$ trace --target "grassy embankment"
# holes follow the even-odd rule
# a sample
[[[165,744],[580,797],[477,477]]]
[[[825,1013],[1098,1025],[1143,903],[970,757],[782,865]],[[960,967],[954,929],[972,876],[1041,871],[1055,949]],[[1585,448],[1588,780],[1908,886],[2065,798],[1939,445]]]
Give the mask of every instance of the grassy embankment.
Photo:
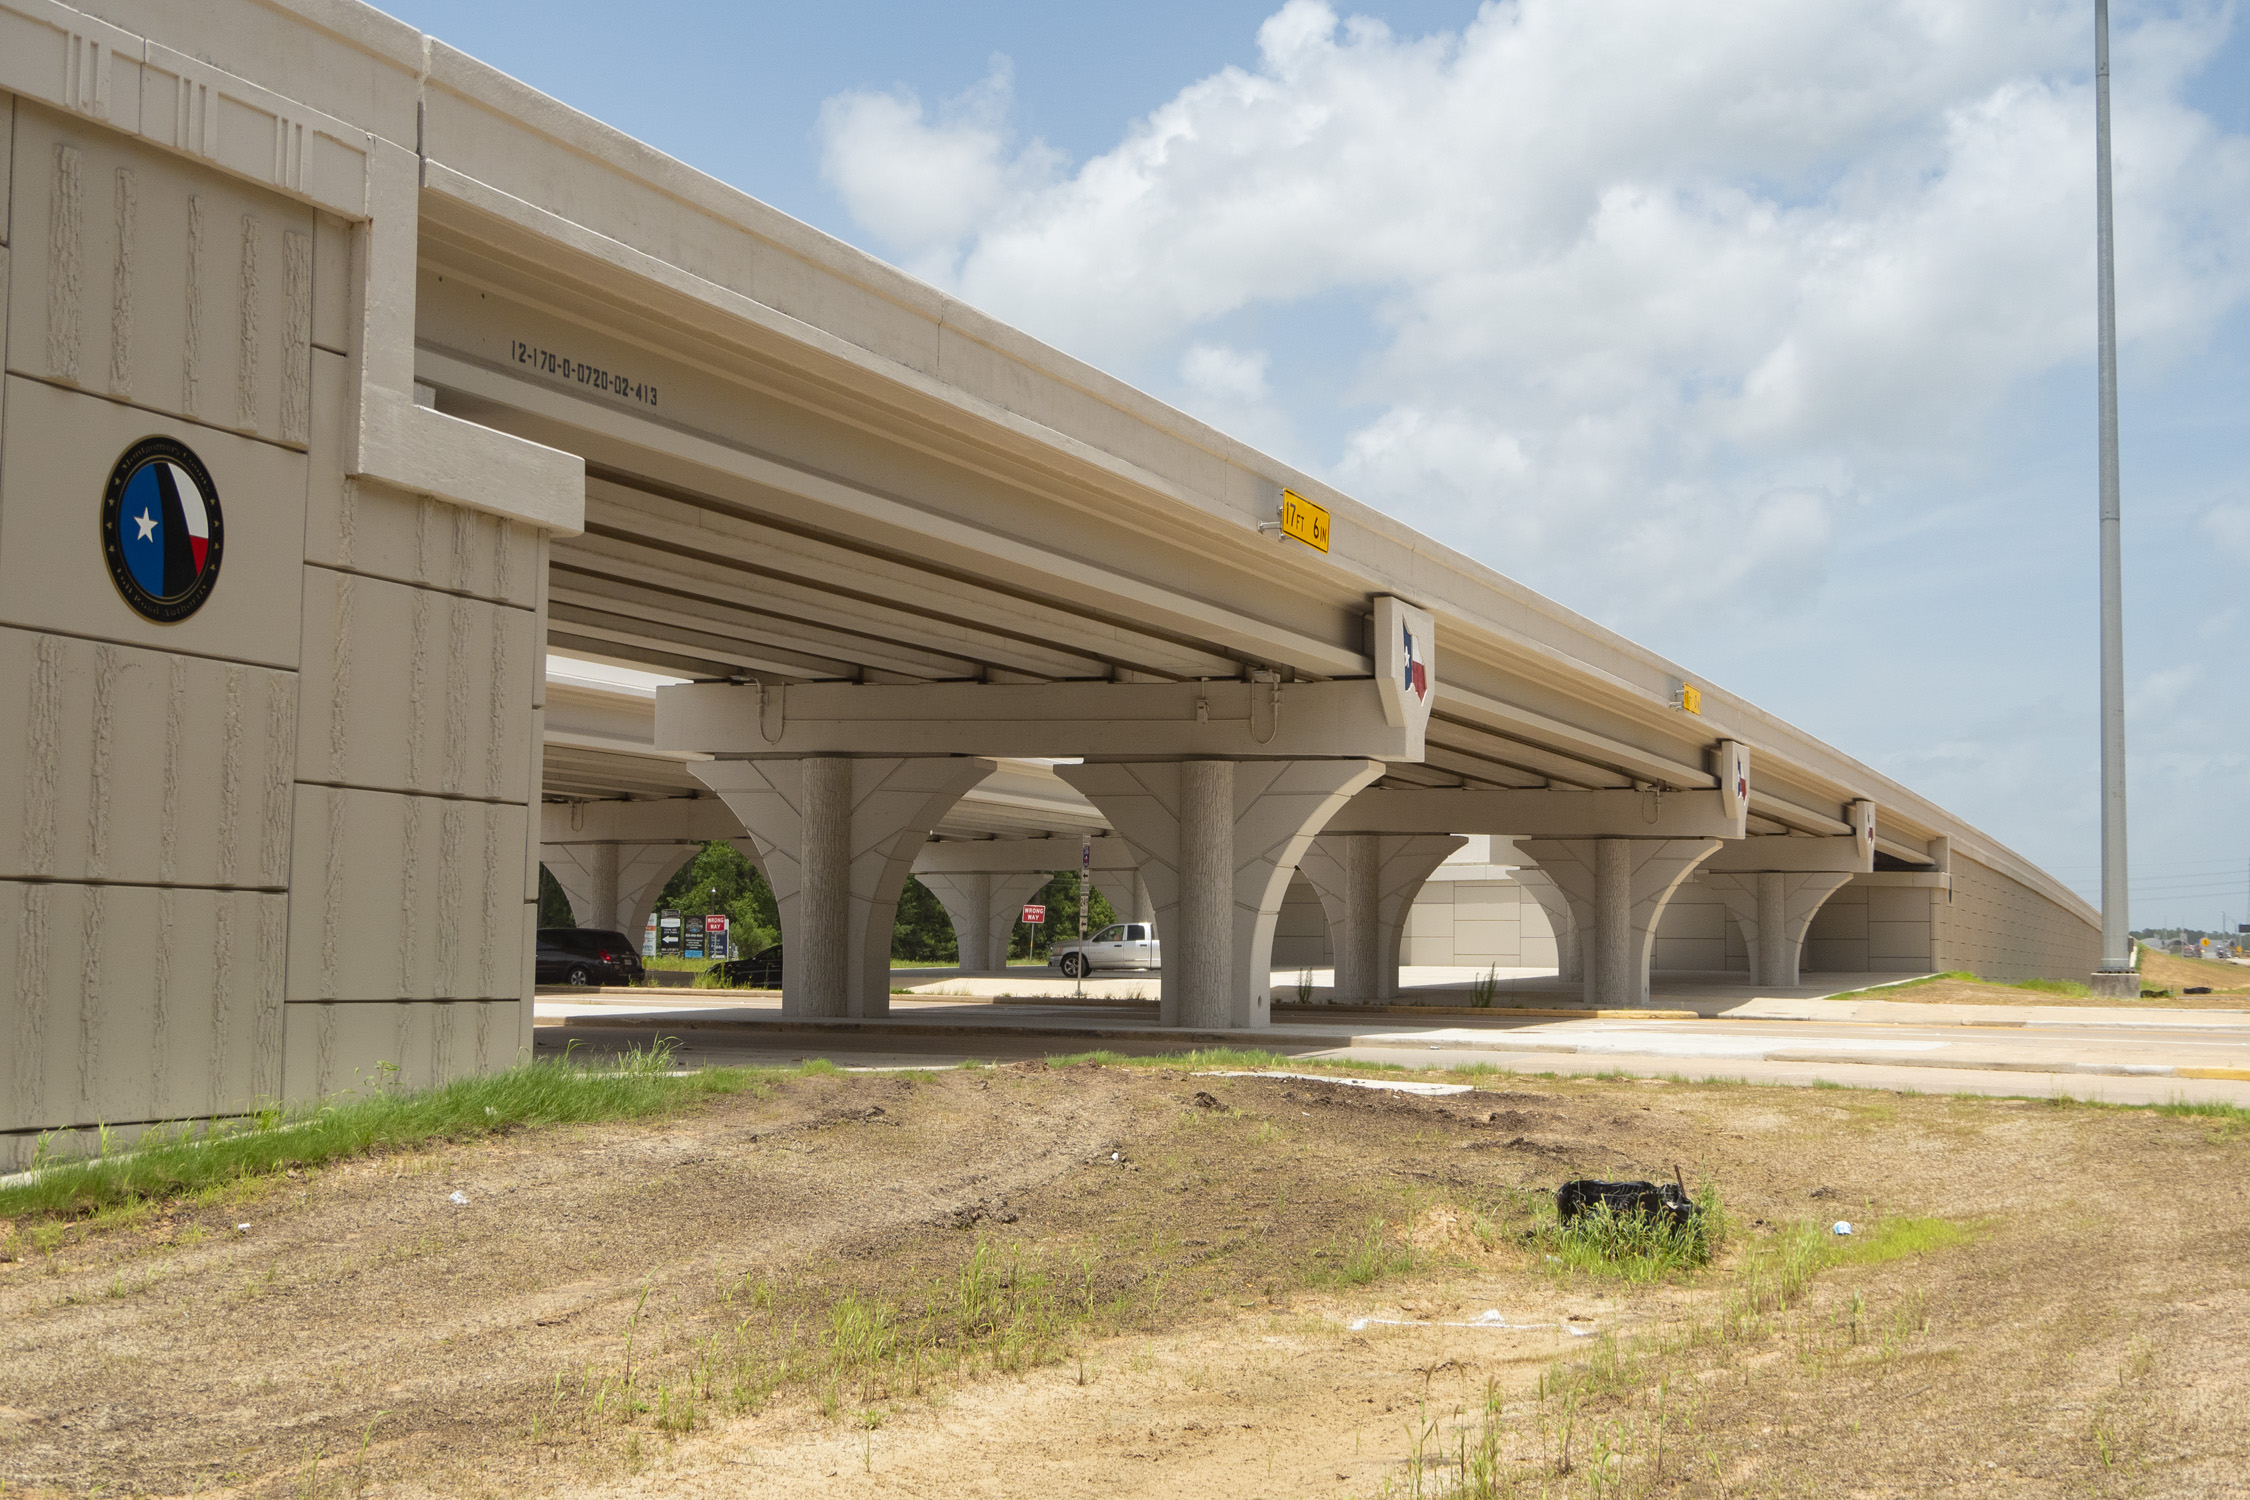
[[[82,1216],[136,1202],[209,1193],[242,1181],[386,1151],[408,1150],[526,1128],[571,1123],[649,1118],[681,1110],[706,1097],[763,1088],[794,1073],[834,1069],[824,1060],[788,1070],[718,1068],[682,1073],[675,1070],[669,1042],[603,1062],[539,1061],[417,1092],[383,1084],[306,1109],[264,1106],[243,1119],[149,1131],[127,1148],[119,1145],[90,1156],[38,1160],[27,1180],[0,1185],[0,1219]]]

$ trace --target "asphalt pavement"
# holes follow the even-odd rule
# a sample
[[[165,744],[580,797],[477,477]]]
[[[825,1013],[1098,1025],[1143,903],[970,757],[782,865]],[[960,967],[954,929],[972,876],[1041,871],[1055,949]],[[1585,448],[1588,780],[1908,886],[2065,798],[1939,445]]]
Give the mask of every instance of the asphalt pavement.
[[[2250,1106],[2250,1012],[2042,1006],[1949,1006],[1865,999],[1831,1000],[1810,993],[1748,996],[1707,1015],[1659,990],[1648,1011],[1554,1013],[1564,1007],[1442,1015],[1282,1006],[1267,1029],[1185,1031],[1158,1027],[1155,1006],[1110,1000],[1082,1005],[1057,995],[1005,1001],[970,995],[894,996],[891,1017],[872,1020],[805,1020],[783,1016],[778,997],[702,992],[609,991],[539,996],[538,1046],[543,1055],[576,1040],[599,1051],[660,1035],[677,1038],[689,1062],[787,1062],[821,1055],[849,1067],[928,1067],[975,1058],[1007,1060],[1104,1049],[1144,1055],[1218,1046],[1258,1047],[1287,1057],[1454,1067],[1482,1063],[1525,1073],[1593,1073],[2008,1095],[2062,1095],[2120,1103],[2211,1101]]]

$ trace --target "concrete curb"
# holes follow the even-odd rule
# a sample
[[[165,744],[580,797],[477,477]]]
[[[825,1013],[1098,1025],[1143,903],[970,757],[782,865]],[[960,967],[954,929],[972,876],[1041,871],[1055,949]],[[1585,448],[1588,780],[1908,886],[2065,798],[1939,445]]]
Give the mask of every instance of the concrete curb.
[[[1420,1049],[1439,1052],[1492,1051],[1537,1055],[1643,1058],[1672,1073],[1687,1070],[1722,1071],[1731,1062],[1925,1068],[1953,1071],[2017,1072],[2056,1075],[2119,1076],[2250,1081],[2250,1069],[2196,1068],[2171,1065],[2046,1062],[1799,1051],[1781,1047],[1755,1058],[1673,1058],[1558,1042],[1509,1043],[1487,1038],[1390,1034],[1312,1035],[1290,1028],[1238,1031],[1135,1027],[1024,1025],[995,1026],[849,1018],[674,1019],[644,1015],[574,1019],[568,1025],[689,1030],[719,1026],[787,1034],[975,1038],[1051,1038],[1083,1041],[1089,1051],[1106,1042],[1218,1045],[1270,1050]]]
[[[1299,1022],[1331,1020],[1340,1025],[1371,1017],[1515,1019],[1594,1019],[1693,1020],[1760,1024],[1829,1022],[1884,1027],[1944,1027],[2023,1030],[2069,1029],[2180,1032],[2250,1029],[2250,1011],[2122,1011],[2100,1006],[2084,1014],[2053,1014],[2060,1008],[2040,1007],[2041,1015],[1990,1015],[1997,1007],[1946,1007],[1941,1014],[1894,1017],[1832,1013],[1800,1007],[1784,1011],[1710,1014],[1688,1009],[1599,1010],[1574,1008],[1311,1007],[1275,1007],[1277,1019]],[[1155,1002],[1045,1000],[1032,997],[987,1001],[971,997],[907,995],[900,997],[933,1003],[954,1002],[993,1009],[1070,1008],[1153,1011]],[[643,988],[602,987],[549,990],[537,994],[537,1000],[609,999],[659,1003],[658,992]],[[697,1000],[717,1008],[729,1000],[779,998],[779,991],[692,991]],[[1012,1030],[1026,1022],[997,1022],[989,1029]],[[805,1018],[806,1025],[848,1018]],[[776,1013],[772,1022],[746,1020],[744,1024],[772,1024],[784,1019]]]

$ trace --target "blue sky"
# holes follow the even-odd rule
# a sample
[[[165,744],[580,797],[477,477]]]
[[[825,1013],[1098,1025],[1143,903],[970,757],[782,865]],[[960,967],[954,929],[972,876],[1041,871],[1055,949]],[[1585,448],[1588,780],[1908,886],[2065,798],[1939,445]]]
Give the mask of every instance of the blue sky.
[[[1949,806],[2091,895],[2096,871],[2089,3],[1638,4],[1628,0],[1258,4],[610,4],[390,4],[401,18],[835,235],[865,246],[1406,519],[1785,716]],[[2229,4],[2118,5],[2115,9],[2134,925],[2250,920],[2250,28]]]

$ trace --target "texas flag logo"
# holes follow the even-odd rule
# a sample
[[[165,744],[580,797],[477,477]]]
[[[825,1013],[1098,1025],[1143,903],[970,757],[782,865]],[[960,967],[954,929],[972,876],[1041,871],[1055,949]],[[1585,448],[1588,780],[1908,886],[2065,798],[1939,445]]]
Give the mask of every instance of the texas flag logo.
[[[1418,700],[1426,699],[1428,690],[1427,665],[1417,652],[1414,633],[1409,629],[1402,627],[1403,659],[1402,686]]]
[[[202,606],[216,582],[224,546],[222,517],[215,485],[199,457],[184,444],[166,437],[149,437],[128,448],[113,468],[105,495],[102,521],[103,547],[112,578],[127,603],[142,616],[165,624],[184,620]]]

